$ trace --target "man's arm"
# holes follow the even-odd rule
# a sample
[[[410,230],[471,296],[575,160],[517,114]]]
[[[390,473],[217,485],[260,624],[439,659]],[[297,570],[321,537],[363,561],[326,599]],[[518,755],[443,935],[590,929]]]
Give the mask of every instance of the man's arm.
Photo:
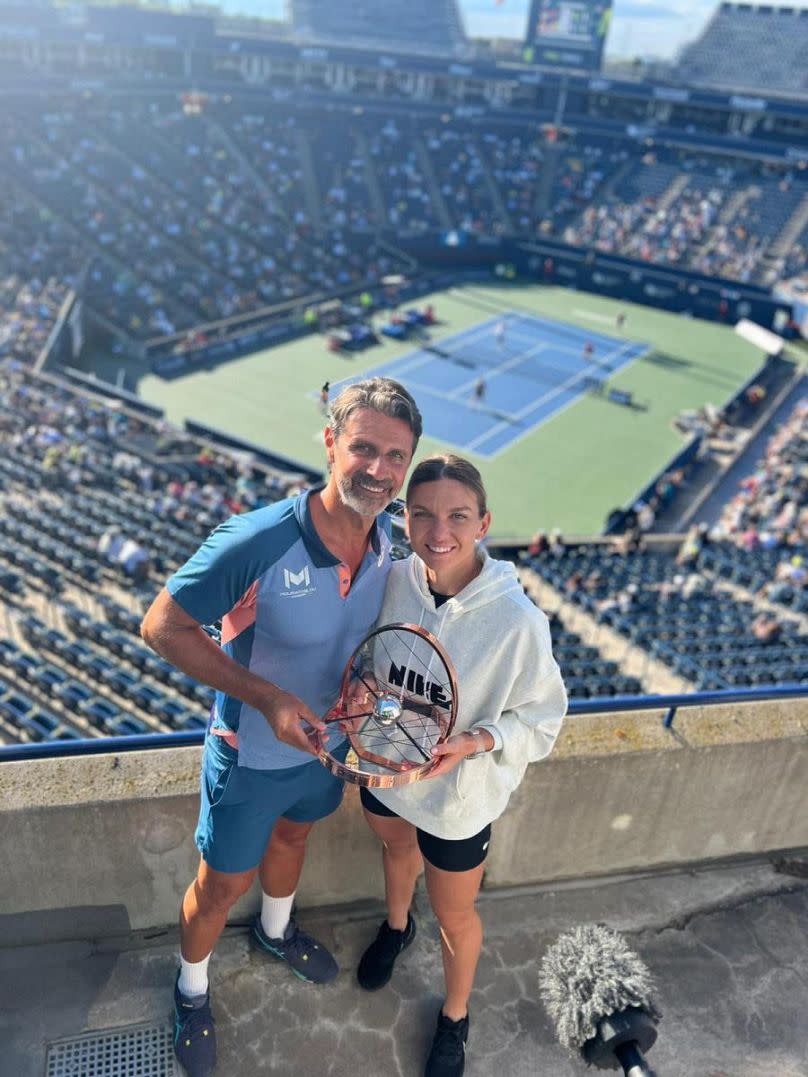
[[[240,665],[228,656],[190,615],[186,613],[165,588],[158,595],[145,615],[141,628],[142,639],[158,654],[186,674],[217,690],[239,699],[265,716],[278,739],[299,749],[314,754],[315,750],[300,722],[304,721],[321,731],[326,725],[298,698]]]

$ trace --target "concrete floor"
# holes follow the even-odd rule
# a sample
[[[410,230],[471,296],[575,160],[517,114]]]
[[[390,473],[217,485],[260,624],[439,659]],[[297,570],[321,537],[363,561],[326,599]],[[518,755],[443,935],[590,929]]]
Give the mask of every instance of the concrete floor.
[[[540,957],[558,934],[582,922],[602,922],[624,933],[655,974],[662,1013],[658,1041],[648,1057],[659,1077],[808,1077],[808,877],[808,860],[802,859],[793,875],[762,862],[484,895],[479,905],[487,934],[471,1005],[472,1020],[466,1077],[531,1077],[541,1074],[569,1077],[586,1072],[584,1064],[561,1051],[537,994]],[[219,1074],[231,1077],[420,1077],[441,994],[442,976],[436,925],[421,894],[418,901],[419,937],[401,960],[389,987],[368,996],[356,986],[352,972],[363,949],[376,932],[379,907],[301,913],[301,922],[333,948],[343,970],[334,985],[320,988],[302,983],[284,967],[251,950],[245,927],[229,927],[212,963],[212,985],[219,1043]],[[175,962],[173,931],[100,942],[0,949],[0,1074],[4,1077],[43,1077],[47,1043],[62,1037],[150,1021],[169,1022]]]

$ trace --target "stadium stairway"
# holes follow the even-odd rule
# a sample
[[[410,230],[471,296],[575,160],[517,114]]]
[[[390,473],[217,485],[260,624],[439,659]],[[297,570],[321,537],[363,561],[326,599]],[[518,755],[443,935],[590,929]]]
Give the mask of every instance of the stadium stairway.
[[[729,227],[734,219],[740,215],[744,207],[752,197],[753,187],[747,187],[742,190],[735,191],[722,208],[714,225],[709,231],[704,242],[692,255],[693,262],[697,263],[715,247],[721,236],[723,227]]]
[[[598,650],[603,658],[617,663],[622,673],[639,678],[649,693],[670,694],[688,693],[693,690],[693,685],[657,660],[645,650],[626,640],[606,624],[597,622],[588,612],[566,600],[564,595],[530,568],[523,566],[516,566],[519,578],[528,595],[547,613],[554,612],[566,628],[574,632]]]
[[[772,243],[763,261],[763,267],[764,279],[768,279],[766,275],[766,270],[773,270],[775,261],[787,255],[804,229],[808,228],[808,194],[806,194],[779,234]]]
[[[691,178],[689,174],[684,173],[676,176],[659,198],[656,208],[656,212],[660,217],[664,215],[672,205],[682,194],[690,182]]]
[[[318,188],[316,169],[311,145],[306,132],[300,129],[297,133],[298,152],[301,165],[303,180],[303,190],[307,212],[316,230],[322,230],[322,197]]]
[[[548,143],[544,150],[544,164],[540,172],[536,189],[535,208],[536,219],[540,221],[547,216],[551,208],[553,191],[563,148],[558,144]]]
[[[429,191],[430,197],[443,229],[450,230],[454,227],[454,223],[450,215],[444,199],[441,190],[429,152],[422,137],[420,135],[413,138],[413,143],[422,172]]]
[[[17,191],[24,194],[25,198],[41,213],[53,216],[64,230],[85,248],[88,263],[109,267],[122,277],[131,273],[131,267],[113,250],[103,244],[94,235],[67,218],[61,210],[47,201],[29,184],[24,183],[22,175],[5,172],[0,166],[0,178],[7,193]],[[171,295],[171,312],[179,316],[179,324],[189,328],[199,317],[179,296]],[[116,335],[123,327],[104,317],[93,301],[94,297],[90,294],[84,297],[88,307],[99,323],[107,327]],[[65,276],[72,273],[74,267],[64,267]]]
[[[738,472],[751,455],[764,451],[765,441],[774,431],[768,427],[777,421],[780,408],[799,384],[803,376],[801,366],[783,360],[775,368],[772,364],[771,381],[767,387],[768,397],[761,412],[750,419],[751,423],[743,426],[734,451],[728,453],[726,443],[708,441],[711,452],[706,466],[702,468],[698,477],[698,489],[688,480],[689,495],[685,509],[681,512],[675,500],[672,505],[672,515],[675,519],[657,519],[654,530],[683,532],[695,522],[713,523],[719,506],[734,496]]]
[[[513,235],[516,230],[501,194],[500,188],[496,182],[492,173],[490,163],[486,154],[482,152],[478,141],[477,145],[478,155],[486,188],[496,213],[497,218],[502,221],[506,232]]]
[[[357,153],[364,163],[364,177],[370,196],[372,209],[377,221],[383,226],[387,218],[387,209],[382,194],[377,175],[372,162],[372,156],[368,142],[364,132],[359,130],[355,133]]]
[[[764,596],[726,578],[716,571],[700,566],[699,571],[705,578],[714,581],[716,591],[723,591],[740,601],[754,603],[756,609],[770,613],[783,622],[789,622],[798,626],[801,632],[808,633],[808,615],[788,607],[780,603],[769,600]]]

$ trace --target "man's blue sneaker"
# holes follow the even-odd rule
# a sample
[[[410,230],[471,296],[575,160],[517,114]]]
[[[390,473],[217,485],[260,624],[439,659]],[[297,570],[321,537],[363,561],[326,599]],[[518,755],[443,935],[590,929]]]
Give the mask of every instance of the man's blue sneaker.
[[[174,1049],[175,1055],[189,1077],[211,1077],[216,1068],[216,1041],[213,1017],[210,1008],[210,993],[192,998],[187,998],[181,994],[175,984],[174,1000],[175,1004]]]
[[[253,938],[262,950],[287,963],[298,977],[311,983],[326,983],[332,981],[338,974],[338,966],[334,958],[324,946],[298,927],[293,916],[290,921],[282,938],[270,938],[264,933],[259,914],[253,923],[252,932]]]

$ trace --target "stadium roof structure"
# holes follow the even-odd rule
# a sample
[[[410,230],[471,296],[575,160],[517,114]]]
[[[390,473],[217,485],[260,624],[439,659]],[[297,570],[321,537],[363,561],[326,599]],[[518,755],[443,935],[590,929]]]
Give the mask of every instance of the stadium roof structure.
[[[808,9],[795,7],[722,2],[699,38],[683,50],[678,64],[678,75],[682,81],[698,86],[737,91],[808,97]]]
[[[301,40],[376,48],[388,51],[449,57],[462,54],[467,48],[463,25],[455,0],[386,0],[382,3],[372,0],[292,0],[292,18],[295,36]]]

